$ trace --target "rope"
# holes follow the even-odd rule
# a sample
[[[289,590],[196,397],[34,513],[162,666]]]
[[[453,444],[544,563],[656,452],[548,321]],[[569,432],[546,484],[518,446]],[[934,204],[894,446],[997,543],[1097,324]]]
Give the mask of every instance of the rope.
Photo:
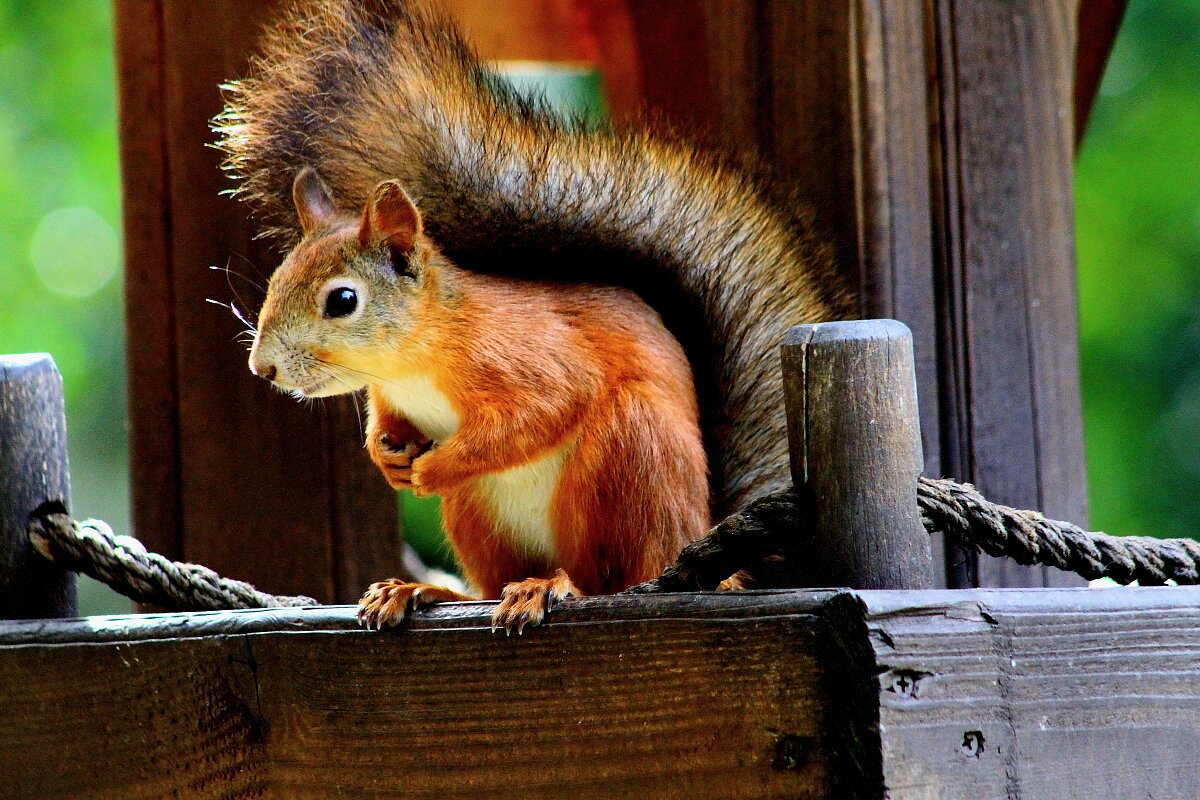
[[[316,600],[307,597],[276,596],[261,592],[245,582],[223,578],[208,568],[197,564],[174,562],[156,553],[149,552],[133,537],[115,535],[107,524],[99,520],[75,521],[65,514],[55,513],[32,516],[28,530],[31,542],[40,554],[66,569],[87,574],[135,601],[181,611],[191,611],[319,605]]]
[[[964,547],[1011,558],[1022,565],[1038,564],[1071,571],[1089,579],[1108,577],[1122,584],[1138,581],[1141,585],[1200,584],[1200,542],[1187,539],[1158,539],[1147,537],[1118,537],[1086,531],[1070,523],[1048,519],[1038,512],[1018,510],[987,501],[972,485],[920,477],[916,493],[923,524],[929,532],[943,532]],[[29,526],[30,541],[41,554],[68,570],[86,573],[136,601],[184,611],[317,605],[312,598],[268,595],[241,581],[226,579],[200,565],[175,562],[147,550],[134,538],[116,535],[101,521],[74,522],[65,514],[34,515]],[[626,590],[632,594],[710,590],[735,573],[782,552],[794,551],[812,540],[813,508],[790,487],[758,498],[682,550],[677,560],[657,578]]]
[[[1068,522],[1050,520],[1037,512],[1014,509],[987,501],[973,485],[921,478],[918,485],[918,500],[924,525],[928,531],[944,531],[964,546],[982,550],[992,556],[1006,556],[1024,565],[1039,564],[1074,572],[1088,579],[1107,577],[1123,585],[1137,580],[1142,585],[1161,585],[1171,580],[1180,585],[1200,583],[1200,542],[1189,539],[1160,539],[1140,536],[1118,537],[1098,532],[1088,532]]]
[[[1008,557],[1023,565],[1037,564],[1074,572],[1089,580],[1107,577],[1121,584],[1162,585],[1169,580],[1181,585],[1200,584],[1200,542],[1189,539],[1160,539],[1149,537],[1117,537],[1098,532],[1088,532],[1068,522],[1050,520],[1037,511],[1018,510],[988,501],[972,485],[921,477],[916,492],[925,530],[947,534],[961,546],[994,556]],[[790,488],[760,497],[740,512],[720,523],[704,537],[688,545],[660,577],[626,590],[631,593],[713,590],[725,578],[772,553],[806,544],[813,534],[811,507],[799,507],[796,491]]]
[[[685,592],[715,589],[721,582],[745,567],[759,562],[795,541],[797,529],[804,527],[808,515],[801,511],[797,492],[790,488],[756,498],[742,511],[727,518],[716,526],[705,536],[686,545],[677,558],[658,578],[630,587],[625,593]]]

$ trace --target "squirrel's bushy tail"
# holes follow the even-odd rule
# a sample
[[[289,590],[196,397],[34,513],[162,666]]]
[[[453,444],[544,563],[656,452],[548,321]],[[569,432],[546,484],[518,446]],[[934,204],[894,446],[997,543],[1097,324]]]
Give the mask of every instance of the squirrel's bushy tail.
[[[405,0],[304,0],[268,32],[251,78],[228,85],[228,108],[216,122],[229,169],[240,182],[239,189],[287,241],[297,235],[290,185],[301,166],[314,166],[329,184],[343,211],[361,210],[371,188],[384,179],[400,179],[422,210],[432,239],[463,268],[568,281],[615,283],[634,289],[661,313],[693,361],[712,475],[714,517],[730,513],[761,492],[779,488],[789,480],[778,343],[794,324],[846,317],[853,303],[832,265],[832,250],[812,234],[807,216],[773,205],[750,177],[653,127],[620,130],[561,119],[536,102],[520,98],[483,66],[447,19]]]

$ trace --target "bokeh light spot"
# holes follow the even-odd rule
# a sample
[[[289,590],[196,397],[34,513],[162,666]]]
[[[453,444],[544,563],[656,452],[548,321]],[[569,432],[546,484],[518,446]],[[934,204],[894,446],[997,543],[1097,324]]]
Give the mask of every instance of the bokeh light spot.
[[[37,274],[49,289],[61,295],[80,298],[90,296],[105,286],[118,271],[119,245],[116,233],[111,225],[89,207],[68,207],[58,209],[45,215],[36,227],[30,246],[30,258]]]

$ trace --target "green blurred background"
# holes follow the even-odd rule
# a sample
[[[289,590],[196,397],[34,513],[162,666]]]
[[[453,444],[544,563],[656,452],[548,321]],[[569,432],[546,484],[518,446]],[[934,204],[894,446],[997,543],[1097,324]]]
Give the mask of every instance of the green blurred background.
[[[1113,533],[1164,536],[1200,535],[1200,0],[1132,0],[1077,163],[1077,214],[1084,411],[1093,526]],[[120,275],[120,209],[110,0],[0,0],[0,198],[0,353],[47,351],[55,356],[66,385],[75,514],[107,519],[120,533],[129,531],[123,316]],[[126,611],[127,603],[88,581],[81,590],[81,612]]]

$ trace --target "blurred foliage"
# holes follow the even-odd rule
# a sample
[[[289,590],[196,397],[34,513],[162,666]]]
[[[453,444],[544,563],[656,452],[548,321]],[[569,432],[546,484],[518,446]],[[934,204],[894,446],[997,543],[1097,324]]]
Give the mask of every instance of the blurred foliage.
[[[1200,0],[1133,0],[1076,167],[1084,402],[1093,525],[1121,534],[1189,535],[1200,531],[1200,118]],[[120,531],[129,531],[122,295],[115,268],[119,261],[119,194],[110,0],[0,0],[0,189],[5,199],[0,235],[0,353],[47,351],[54,355],[65,380],[76,514],[106,518]],[[127,605],[88,586],[81,607],[86,612],[126,609]],[[429,518],[432,508],[408,512]]]
[[[1111,58],[1077,162],[1077,232],[1085,434],[1093,526],[1115,534],[1200,537],[1200,0],[1132,0]]]
[[[0,196],[4,196],[0,233],[0,353],[50,352],[63,375],[66,392],[74,510],[78,515],[105,518],[120,532],[129,531],[127,446],[125,431],[124,317],[119,269],[120,212],[111,10],[109,0],[0,0]],[[80,585],[81,612],[128,611],[129,603],[92,581]]]

